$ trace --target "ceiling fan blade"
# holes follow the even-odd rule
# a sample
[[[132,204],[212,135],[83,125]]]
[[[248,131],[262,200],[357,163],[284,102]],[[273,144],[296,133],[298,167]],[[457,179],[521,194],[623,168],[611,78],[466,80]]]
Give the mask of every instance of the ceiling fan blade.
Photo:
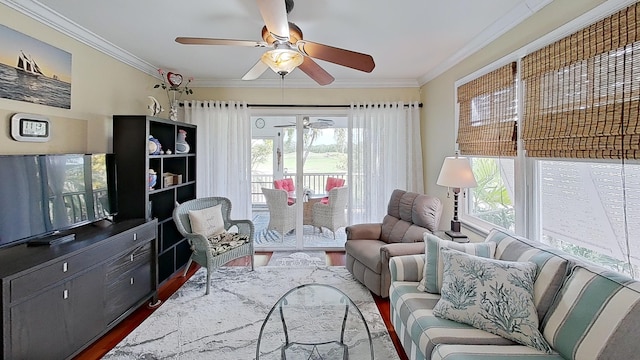
[[[265,42],[259,41],[244,40],[224,39],[209,38],[191,37],[178,37],[174,40],[180,44],[191,45],[227,45],[234,46],[257,47],[269,47],[270,45]]]
[[[320,85],[324,86],[330,84],[334,81],[334,77],[327,72],[322,68],[314,61],[309,57],[304,57],[304,60],[302,64],[297,67]]]
[[[269,32],[277,39],[283,41],[289,41],[289,28],[285,3],[283,0],[257,0],[261,15]]]
[[[310,128],[317,129],[325,129],[330,127],[332,126],[328,124],[323,122],[311,122],[309,125]]]
[[[242,80],[254,80],[261,76],[269,67],[264,63],[260,60],[242,77]]]
[[[371,55],[334,47],[327,45],[312,42],[304,40],[300,40],[296,44],[299,50],[308,56],[351,68],[370,73],[375,67],[375,63]]]

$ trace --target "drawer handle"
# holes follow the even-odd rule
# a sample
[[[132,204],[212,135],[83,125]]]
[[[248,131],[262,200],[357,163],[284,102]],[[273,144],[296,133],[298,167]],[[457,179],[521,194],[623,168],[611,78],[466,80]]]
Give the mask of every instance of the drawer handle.
[[[136,241],[137,239],[137,233],[134,233],[133,236],[133,240]]]
[[[68,263],[66,262],[64,262],[62,266],[62,270],[65,274],[68,270]]]
[[[66,288],[63,292],[63,299],[68,299],[69,295],[69,292]]]
[[[130,279],[130,284],[133,285],[134,283],[134,279],[132,276]]]
[[[130,261],[133,262],[134,262],[134,256],[132,253],[130,256]]]

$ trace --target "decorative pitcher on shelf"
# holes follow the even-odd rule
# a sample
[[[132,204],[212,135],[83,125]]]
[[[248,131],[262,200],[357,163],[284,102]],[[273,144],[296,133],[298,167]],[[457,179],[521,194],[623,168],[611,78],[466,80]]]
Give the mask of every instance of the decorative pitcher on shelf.
[[[175,151],[177,154],[180,153],[187,153],[190,151],[190,147],[188,143],[186,141],[186,137],[187,133],[184,129],[179,129],[176,138]]]

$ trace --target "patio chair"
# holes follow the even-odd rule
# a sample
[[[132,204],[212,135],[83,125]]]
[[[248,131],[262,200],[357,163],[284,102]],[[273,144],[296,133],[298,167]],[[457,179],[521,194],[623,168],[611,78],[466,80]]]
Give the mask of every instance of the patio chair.
[[[191,246],[192,253],[183,273],[184,277],[193,261],[207,269],[207,281],[205,295],[210,293],[210,281],[212,271],[234,259],[249,256],[251,263],[251,270],[254,271],[254,251],[253,242],[254,226],[251,220],[230,220],[231,204],[229,199],[222,197],[208,197],[186,201],[181,204],[176,203],[173,213],[173,219],[180,234],[186,238]],[[189,211],[195,211],[213,208],[219,204],[225,231],[218,235],[207,238],[202,234],[193,232],[189,215]],[[237,234],[227,233],[228,229],[235,225],[237,229]]]
[[[262,188],[262,191],[266,199],[266,201],[269,211],[269,223],[267,229],[270,230],[274,230],[280,233],[282,242],[284,240],[284,236],[296,227],[296,210],[294,205],[290,205],[287,198],[288,196],[287,191],[280,189],[274,189]]]
[[[336,230],[347,225],[346,213],[345,213],[349,196],[348,187],[344,186],[342,187],[334,187],[329,192],[329,199],[328,203],[318,202],[313,205],[313,226],[319,228],[321,233],[323,227],[325,227],[332,231],[335,239],[335,234]]]
[[[280,189],[284,190],[289,194],[291,194],[295,192],[295,185],[292,178],[283,178],[285,179],[275,180],[273,181],[274,187],[274,189]],[[295,203],[295,199],[292,197],[288,197],[288,204],[291,205]]]
[[[338,178],[332,177],[327,177],[325,188],[325,190],[327,193],[332,189],[338,187],[343,187],[345,183],[345,179]],[[329,201],[329,197],[325,197],[320,201],[323,203],[327,205]]]

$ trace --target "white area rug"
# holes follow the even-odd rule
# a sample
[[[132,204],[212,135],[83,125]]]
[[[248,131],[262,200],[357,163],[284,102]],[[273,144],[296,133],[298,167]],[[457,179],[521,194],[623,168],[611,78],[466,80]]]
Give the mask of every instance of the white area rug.
[[[106,355],[103,359],[179,359],[190,360],[205,359],[228,360],[254,360],[258,336],[264,319],[276,301],[290,289],[300,284],[319,283],[333,286],[344,292],[358,307],[366,320],[373,340],[375,359],[386,360],[399,359],[381,317],[369,291],[354,279],[343,266],[321,267],[279,267],[263,266],[251,271],[245,267],[222,267],[212,274],[211,295],[204,296],[206,269],[201,269],[180,289],[126,338]],[[350,354],[350,359],[359,359],[360,354]]]
[[[276,251],[271,256],[267,265],[271,266],[326,266],[326,255],[324,251],[307,251],[303,252],[287,251]]]

